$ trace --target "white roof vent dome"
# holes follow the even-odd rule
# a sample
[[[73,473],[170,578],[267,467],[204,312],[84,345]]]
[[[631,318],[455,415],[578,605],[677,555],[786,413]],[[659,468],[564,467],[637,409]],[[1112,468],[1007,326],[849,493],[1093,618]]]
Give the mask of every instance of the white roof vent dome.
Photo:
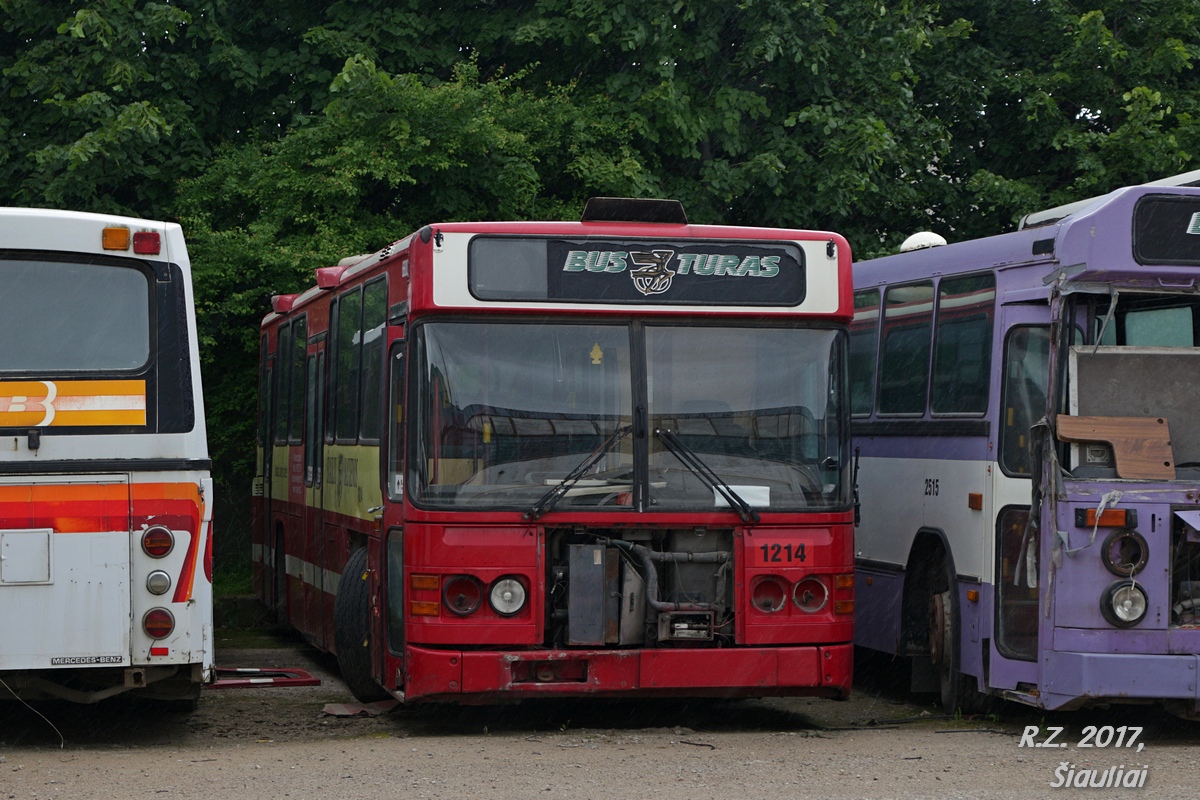
[[[946,245],[947,243],[946,239],[940,235],[936,233],[928,231],[923,231],[910,235],[901,245],[900,252],[904,252]]]

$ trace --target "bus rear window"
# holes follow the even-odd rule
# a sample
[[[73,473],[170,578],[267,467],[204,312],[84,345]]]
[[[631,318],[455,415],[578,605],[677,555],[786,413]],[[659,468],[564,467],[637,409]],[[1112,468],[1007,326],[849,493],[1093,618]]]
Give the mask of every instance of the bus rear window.
[[[21,259],[0,259],[0,373],[56,373],[78,371],[99,372],[136,370],[147,364],[150,353],[150,286],[146,274],[136,268],[107,265]]]

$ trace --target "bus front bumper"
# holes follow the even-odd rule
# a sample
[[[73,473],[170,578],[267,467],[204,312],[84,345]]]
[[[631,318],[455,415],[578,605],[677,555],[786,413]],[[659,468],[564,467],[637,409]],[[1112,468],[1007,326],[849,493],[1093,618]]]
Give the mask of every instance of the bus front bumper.
[[[1200,672],[1200,656],[1189,654],[1128,654],[1072,652],[1051,652],[1046,654],[1042,672],[1044,677],[1039,705],[1049,710],[1065,710],[1109,702],[1130,702],[1183,701],[1194,706],[1200,703],[1198,676]]]
[[[405,680],[401,690],[406,700],[448,700],[484,702],[535,696],[679,696],[706,697],[818,696],[845,700],[850,694],[854,650],[850,643],[836,645],[762,648],[508,651],[466,652],[412,646],[406,647]]]

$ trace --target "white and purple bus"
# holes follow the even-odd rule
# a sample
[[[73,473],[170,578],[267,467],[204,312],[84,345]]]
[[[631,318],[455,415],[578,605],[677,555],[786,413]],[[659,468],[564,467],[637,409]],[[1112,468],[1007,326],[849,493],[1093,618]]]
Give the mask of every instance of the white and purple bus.
[[[1179,185],[1200,177],[1194,172],[1168,185],[1132,186],[1084,203],[1029,217],[1017,232],[949,245],[926,247],[855,265],[856,315],[852,330],[851,394],[862,506],[857,538],[856,644],[913,660],[913,688],[939,691],[946,712],[976,710],[989,695],[1052,710],[1124,702],[1161,702],[1179,716],[1200,717],[1200,246],[1200,189]]]

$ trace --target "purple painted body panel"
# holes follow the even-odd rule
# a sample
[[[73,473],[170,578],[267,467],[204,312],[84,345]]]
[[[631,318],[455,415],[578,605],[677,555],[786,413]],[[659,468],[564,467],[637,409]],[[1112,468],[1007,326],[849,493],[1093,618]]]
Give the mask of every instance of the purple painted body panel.
[[[859,531],[856,644],[893,653],[913,637],[901,631],[905,582],[918,573],[913,563],[895,564],[897,549],[917,540],[919,529],[944,531],[960,574],[964,571],[954,549],[957,543],[983,540],[995,569],[978,583],[959,578],[960,670],[993,692],[1048,709],[1073,708],[1096,702],[1131,700],[1178,700],[1200,709],[1200,621],[1180,612],[1180,581],[1194,583],[1196,608],[1200,611],[1200,565],[1183,573],[1177,553],[1182,534],[1177,511],[1200,515],[1200,482],[1193,471],[1181,470],[1178,480],[1158,482],[1106,479],[1048,481],[1049,495],[1038,510],[1036,618],[1026,617],[1029,660],[1005,657],[997,645],[1000,555],[997,546],[997,515],[1015,502],[1011,479],[995,498],[986,493],[987,514],[972,529],[954,530],[931,521],[929,496],[923,504],[898,496],[882,509],[864,495],[864,520],[882,520],[879,531]],[[973,416],[932,415],[928,408],[920,416],[858,415],[852,423],[855,447],[879,471],[881,459],[908,459],[910,472],[922,468],[918,462],[985,462],[1000,470],[997,454],[1004,418],[1002,368],[1008,335],[1017,326],[1047,326],[1065,307],[1061,299],[1071,291],[1106,296],[1111,289],[1127,296],[1152,290],[1159,299],[1177,289],[1183,298],[1200,286],[1200,265],[1134,263],[1134,208],[1147,194],[1200,198],[1199,189],[1132,187],[1112,193],[1059,222],[1042,227],[855,264],[856,289],[887,288],[960,275],[990,272],[995,276],[994,332],[986,414]],[[1118,507],[1137,513],[1136,531],[1147,543],[1147,561],[1133,578],[1147,600],[1146,616],[1129,628],[1117,628],[1101,610],[1102,594],[1114,583],[1125,580],[1101,559],[1102,544],[1114,528],[1093,528],[1076,523],[1076,510],[1098,509],[1104,496],[1119,491]],[[887,538],[894,545],[888,558],[872,551],[872,543]],[[925,511],[923,520],[906,520],[902,507]],[[1065,413],[1051,390],[1048,413]],[[1086,322],[1081,313],[1068,328]],[[1200,530],[1188,541],[1200,546]],[[912,560],[922,557],[914,544]]]

